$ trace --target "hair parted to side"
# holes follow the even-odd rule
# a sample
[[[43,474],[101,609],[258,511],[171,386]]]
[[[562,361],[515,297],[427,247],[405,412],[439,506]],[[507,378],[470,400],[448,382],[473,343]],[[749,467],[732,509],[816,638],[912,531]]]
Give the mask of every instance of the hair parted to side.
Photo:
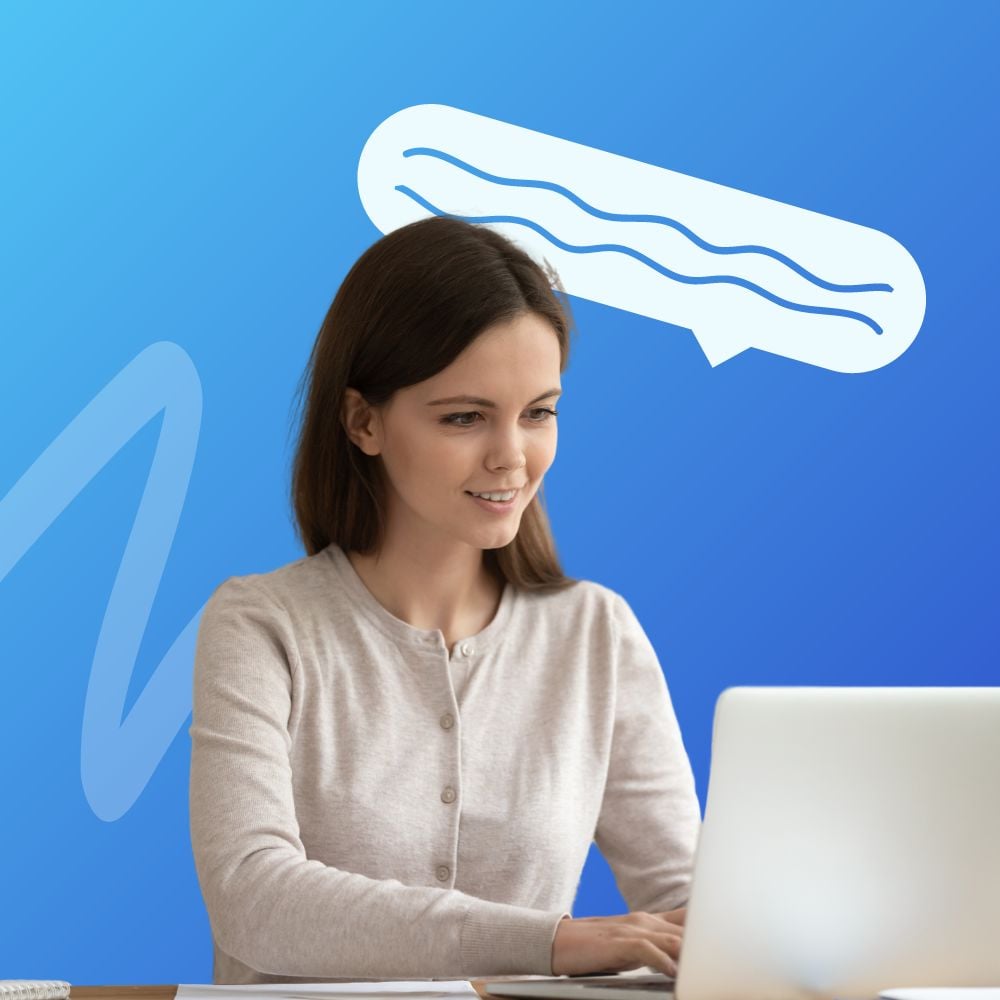
[[[378,552],[384,538],[386,514],[384,468],[381,456],[367,456],[350,440],[341,420],[346,387],[353,387],[374,407],[385,403],[399,390],[431,377],[449,365],[486,328],[530,311],[549,321],[560,342],[561,373],[568,363],[572,315],[559,278],[546,262],[543,270],[527,253],[494,230],[449,216],[433,216],[398,228],[379,239],[360,256],[342,282],[323,321],[296,394],[299,410],[306,386],[305,404],[292,466],[291,498],[297,532],[309,556],[334,543],[346,551]],[[577,582],[563,573],[544,507],[541,486],[523,513],[517,534],[507,546],[485,551],[486,566],[500,579],[528,589],[558,589]]]

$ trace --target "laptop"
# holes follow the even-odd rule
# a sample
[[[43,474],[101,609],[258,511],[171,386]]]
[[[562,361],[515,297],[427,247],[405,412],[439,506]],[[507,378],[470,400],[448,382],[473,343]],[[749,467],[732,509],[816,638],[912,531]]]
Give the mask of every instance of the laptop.
[[[891,988],[1000,986],[1000,688],[734,687],[723,692],[716,704],[707,802],[697,850],[676,982],[647,968],[634,974],[486,979],[485,992],[496,997],[534,997],[561,1000],[807,1000],[871,998]]]

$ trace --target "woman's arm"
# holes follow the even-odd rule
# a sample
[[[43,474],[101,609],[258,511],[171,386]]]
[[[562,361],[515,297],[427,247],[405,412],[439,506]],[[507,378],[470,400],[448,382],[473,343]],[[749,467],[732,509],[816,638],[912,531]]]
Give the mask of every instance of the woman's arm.
[[[203,611],[196,646],[190,784],[191,837],[198,876],[216,943],[226,953],[262,973],[315,978],[469,978],[486,974],[551,974],[551,948],[560,914],[482,900],[453,889],[405,885],[394,879],[376,879],[332,867],[307,857],[294,808],[289,729],[296,639],[289,634],[288,617],[251,579],[232,578],[217,589]]]
[[[614,732],[607,781],[595,835],[596,843],[612,869],[620,891],[632,911],[664,912],[686,905],[695,849],[701,818],[693,775],[663,674],[655,650],[625,599],[615,594],[613,620],[617,627],[616,700]]]

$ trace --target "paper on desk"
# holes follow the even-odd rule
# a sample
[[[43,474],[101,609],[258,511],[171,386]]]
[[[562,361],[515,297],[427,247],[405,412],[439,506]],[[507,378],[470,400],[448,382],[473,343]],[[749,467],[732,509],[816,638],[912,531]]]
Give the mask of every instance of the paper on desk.
[[[478,994],[467,980],[427,980],[405,981],[386,980],[382,981],[285,983],[236,985],[182,984],[178,986],[175,1000],[276,1000],[370,1000],[380,996],[404,997],[408,1000],[454,1000],[461,997],[478,998]]]

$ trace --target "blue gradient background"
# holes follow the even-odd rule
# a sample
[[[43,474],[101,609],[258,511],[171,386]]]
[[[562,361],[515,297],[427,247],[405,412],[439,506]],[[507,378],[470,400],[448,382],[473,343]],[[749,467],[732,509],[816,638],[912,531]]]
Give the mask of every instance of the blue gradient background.
[[[0,8],[0,499],[117,372],[154,341],[178,343],[196,365],[205,405],[189,490],[128,693],[129,709],[166,651],[221,579],[298,559],[287,503],[291,396],[326,308],[348,267],[379,235],[358,203],[355,166],[365,139],[382,119],[411,103],[442,102],[882,230],[908,247],[923,271],[928,305],[922,332],[901,359],[875,372],[846,376],[752,350],[712,370],[689,332],[574,298],[578,340],[564,381],[558,458],[545,483],[549,509],[567,572],[602,582],[626,595],[661,656],[704,801],[713,701],[728,684],[998,684],[998,327],[996,316],[998,9],[995,4],[875,4],[507,4],[476,9],[462,4],[11,4]],[[0,583],[0,802],[0,978],[63,978],[75,983],[210,982],[212,942],[190,854],[187,805],[187,723],[133,807],[113,823],[96,818],[80,786],[81,715],[96,639],[147,477],[160,427],[154,418],[94,479]],[[624,910],[607,865],[593,851],[574,908],[577,916]]]

